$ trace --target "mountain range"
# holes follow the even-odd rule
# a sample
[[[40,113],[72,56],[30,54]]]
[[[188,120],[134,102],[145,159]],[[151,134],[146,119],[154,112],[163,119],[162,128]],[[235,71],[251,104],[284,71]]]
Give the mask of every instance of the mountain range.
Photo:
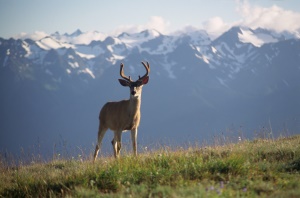
[[[140,151],[143,147],[151,148],[160,145],[188,145],[196,142],[209,143],[217,136],[230,137],[237,140],[238,137],[251,138],[261,134],[275,135],[300,133],[300,32],[276,32],[262,28],[254,29],[246,27],[233,27],[217,38],[212,40],[205,30],[197,30],[164,35],[155,30],[147,30],[137,33],[123,33],[116,36],[106,35],[99,32],[83,32],[78,30],[71,34],[61,34],[57,32],[37,40],[29,38],[0,38],[0,121],[0,150],[19,154],[21,149],[37,149],[49,156],[64,146],[91,149],[96,142],[98,123],[98,115],[101,108],[107,101],[116,101],[129,97],[129,91],[118,84],[120,62],[124,62],[125,73],[135,79],[145,72],[140,61],[148,61],[151,67],[150,80],[143,90],[141,111],[142,115],[138,138]],[[104,151],[108,146],[111,153],[110,143],[113,134],[108,132],[104,140]],[[130,145],[129,135],[125,133],[124,138],[125,145]]]

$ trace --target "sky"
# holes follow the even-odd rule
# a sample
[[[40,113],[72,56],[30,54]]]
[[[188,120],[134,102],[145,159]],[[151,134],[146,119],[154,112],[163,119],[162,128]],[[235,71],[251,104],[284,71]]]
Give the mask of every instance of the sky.
[[[98,31],[107,34],[112,34],[116,35],[123,32],[133,33],[141,31],[145,29],[155,29],[164,34],[169,34],[178,31],[193,29],[205,29],[209,34],[217,36],[231,27],[235,25],[244,25],[253,28],[261,27],[281,31],[287,30],[292,31],[300,30],[300,0],[193,0],[153,0],[149,1],[133,0],[111,0],[107,1],[101,0],[87,0],[83,1],[79,0],[0,0],[0,37],[5,38],[16,37],[23,35],[35,33],[42,34],[50,34],[58,31],[61,33],[71,33],[78,29],[84,31]]]

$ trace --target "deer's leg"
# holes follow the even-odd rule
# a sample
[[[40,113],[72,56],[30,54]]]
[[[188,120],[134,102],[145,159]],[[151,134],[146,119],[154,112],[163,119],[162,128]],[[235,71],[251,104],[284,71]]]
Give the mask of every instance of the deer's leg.
[[[101,147],[102,141],[103,138],[107,130],[107,128],[102,127],[100,123],[98,133],[98,138],[97,143],[94,154],[94,163],[98,155],[98,153]]]
[[[133,149],[133,153],[136,157],[137,155],[137,129],[132,129],[131,132],[131,137]]]
[[[121,147],[121,137],[122,131],[114,131],[114,139],[112,141],[114,152],[114,156],[117,158],[119,158]]]

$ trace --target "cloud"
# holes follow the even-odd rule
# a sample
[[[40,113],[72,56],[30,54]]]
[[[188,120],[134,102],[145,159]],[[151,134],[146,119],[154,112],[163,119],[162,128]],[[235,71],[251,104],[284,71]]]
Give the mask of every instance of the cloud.
[[[287,31],[297,31],[300,27],[300,13],[295,12],[288,10],[286,10],[276,5],[266,8],[261,7],[257,6],[251,6],[246,0],[242,2],[238,2],[237,11],[240,15],[242,20],[241,19],[240,25],[244,25],[254,29],[259,27],[274,30],[278,32]]]
[[[160,32],[161,33],[168,33],[168,29],[170,25],[170,22],[167,21],[163,18],[159,16],[153,16],[149,19],[151,20],[145,25],[146,29],[154,29]]]
[[[269,7],[262,7],[249,4],[247,0],[242,1],[236,0],[237,4],[236,11],[239,14],[240,18],[239,20],[226,23],[221,17],[217,16],[211,18],[207,20],[202,23],[202,28],[207,31],[209,35],[213,38],[215,38],[234,26],[244,26],[249,27],[253,29],[260,28],[258,27],[276,31],[277,32],[281,32],[285,31],[294,32],[300,31],[300,13],[295,12],[288,10],[286,10],[276,5]]]
[[[107,36],[106,34],[100,32],[94,31],[89,31],[85,32],[76,37],[71,38],[69,37],[65,37],[65,41],[68,42],[70,42],[74,44],[89,44],[94,40],[99,40],[103,41]]]
[[[140,32],[146,29],[154,29],[160,32],[161,33],[166,34],[168,33],[168,29],[170,25],[170,22],[166,21],[163,17],[157,16],[151,16],[149,20],[146,24],[142,25],[123,25],[116,28],[112,33],[116,35],[117,35],[123,32],[131,33],[135,33]]]
[[[250,5],[249,0],[235,0],[236,4],[236,12],[240,18],[238,20],[225,22],[221,16],[215,16],[206,20],[202,22],[200,26],[196,24],[195,26],[189,25],[185,26],[178,30],[174,31],[175,33],[182,32],[186,32],[203,29],[207,32],[212,39],[216,38],[229,29],[234,26],[245,26],[250,28],[255,29],[259,27],[267,29],[274,30],[278,32],[287,31],[291,32],[300,31],[300,13],[284,9],[276,5],[269,7],[263,7],[255,5]],[[171,23],[162,17],[160,16],[151,16],[145,24],[141,24],[137,25],[131,24],[123,25],[116,28],[111,34],[118,35],[124,32],[131,33],[135,33],[140,32],[146,29],[155,29],[161,33],[166,34],[173,33],[169,30],[171,29]]]
[[[42,31],[36,31],[33,33],[27,33],[23,32],[15,36],[14,37],[14,38],[19,39],[27,39],[27,38],[31,39],[35,41],[39,40],[47,36],[49,36],[48,34]]]
[[[218,36],[229,29],[232,26],[229,24],[224,22],[222,18],[220,17],[213,17],[202,23],[202,27],[207,31],[209,35],[213,38]]]

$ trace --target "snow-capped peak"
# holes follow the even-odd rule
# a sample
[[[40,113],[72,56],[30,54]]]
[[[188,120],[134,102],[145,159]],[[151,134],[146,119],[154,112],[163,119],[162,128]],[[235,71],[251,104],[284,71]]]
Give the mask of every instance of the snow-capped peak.
[[[149,30],[145,30],[141,32],[137,33],[130,34],[126,33],[123,33],[118,36],[118,40],[119,39],[123,42],[129,47],[134,47],[140,44],[153,39],[157,37],[161,36],[161,33],[153,29]]]
[[[243,43],[250,43],[257,47],[259,47],[265,43],[266,42],[274,42],[274,40],[271,36],[267,35],[261,35],[259,38],[251,29],[247,29],[241,28],[240,31],[241,31],[238,35],[239,40]]]
[[[21,39],[23,40],[28,39],[32,39],[30,40],[36,41],[48,36],[50,36],[46,33],[41,31],[36,31],[32,33],[27,33],[23,32],[13,37],[13,38],[17,39]]]
[[[252,43],[254,46],[259,47],[267,43],[274,43],[283,40],[292,39],[294,38],[299,39],[300,37],[299,33],[283,32],[277,32],[260,28],[253,30],[252,29],[243,27],[244,28],[240,28],[240,32],[238,34],[239,40],[244,43]]]
[[[75,47],[71,44],[67,43],[63,43],[50,36],[47,36],[37,41],[36,42],[37,45],[41,48],[45,50],[56,49],[63,48],[63,47],[67,48],[71,48]]]
[[[177,37],[183,37],[187,36],[190,37],[191,41],[192,44],[199,45],[209,45],[211,42],[211,40],[209,36],[205,30],[195,29],[191,29],[190,27],[187,31],[183,31],[174,33],[174,35],[177,35]]]
[[[104,41],[107,36],[106,34],[96,31],[91,31],[83,32],[78,29],[78,30],[71,34],[62,34],[64,35],[56,34],[52,34],[52,36],[61,42],[67,42],[73,44],[83,44],[87,45],[91,43],[93,41],[98,41],[96,40]]]
[[[154,29],[147,29],[149,30],[145,30],[139,33],[141,34],[145,37],[149,38],[153,38],[157,37],[161,35],[161,33]]]
[[[68,36],[72,37],[76,37],[82,34],[83,32],[79,29],[77,29],[77,30]]]

